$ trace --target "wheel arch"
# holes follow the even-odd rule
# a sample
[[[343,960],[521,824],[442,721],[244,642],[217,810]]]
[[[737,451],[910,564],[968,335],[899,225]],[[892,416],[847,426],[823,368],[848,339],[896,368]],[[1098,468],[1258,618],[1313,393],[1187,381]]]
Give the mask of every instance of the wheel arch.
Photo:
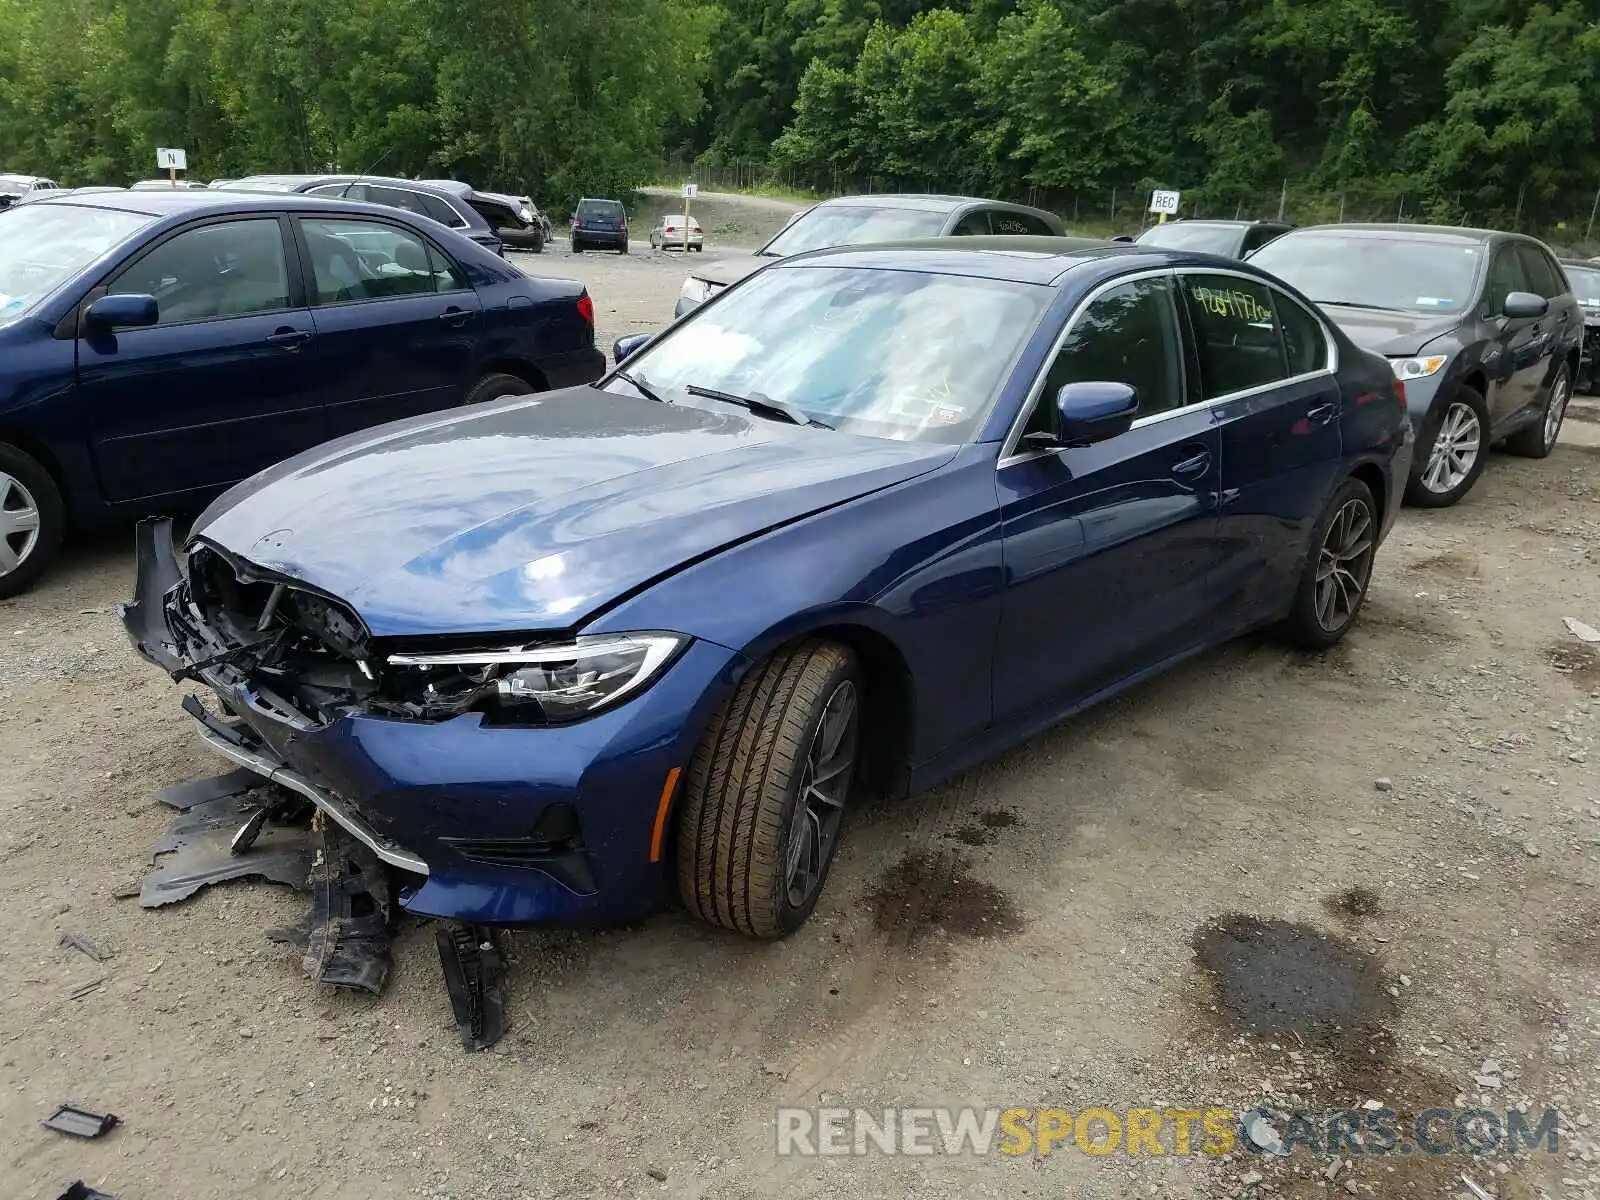
[[[536,391],[549,391],[549,381],[538,368],[526,360],[507,357],[489,361],[483,365],[479,380],[490,374],[505,374],[520,378]]]
[[[46,443],[15,426],[0,423],[0,443],[8,444],[33,458],[49,474],[61,496],[66,512],[72,514],[74,497],[71,491],[68,474],[59,460]]]
[[[1372,494],[1376,508],[1376,517],[1380,526],[1388,509],[1388,482],[1382,469],[1377,463],[1366,461],[1357,464],[1349,473],[1349,477],[1362,482]]]

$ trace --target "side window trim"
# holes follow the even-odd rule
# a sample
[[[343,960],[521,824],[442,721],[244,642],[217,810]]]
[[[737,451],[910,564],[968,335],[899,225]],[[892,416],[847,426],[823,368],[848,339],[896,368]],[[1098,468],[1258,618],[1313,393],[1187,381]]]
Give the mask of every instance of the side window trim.
[[[184,235],[203,228],[245,221],[274,220],[278,226],[281,251],[283,255],[288,293],[287,307],[159,324],[155,327],[167,329],[295,311],[309,307],[308,293],[299,269],[298,244],[286,213],[261,212],[248,215],[228,214],[201,218],[170,230],[158,240],[145,245],[133,256],[107,271],[96,284],[87,290],[75,313],[73,337],[82,337],[82,314],[95,299],[110,293],[110,289],[128,272],[149,256]]]
[[[1097,298],[1116,287],[1145,278],[1163,276],[1172,279],[1177,299],[1181,299],[1180,277],[1187,275],[1206,275],[1239,278],[1267,288],[1276,300],[1280,295],[1292,302],[1299,303],[1281,288],[1263,277],[1222,267],[1193,267],[1147,270],[1120,275],[1097,286],[1081,300],[1064,323],[1003,440],[997,460],[997,469],[1054,451],[1017,451],[1023,427],[1040,398],[1050,369],[1076,323]],[[1337,373],[1339,362],[1338,347],[1322,314],[1312,306],[1301,305],[1315,320],[1322,333],[1327,353],[1324,367],[1205,400],[1198,372],[1198,352],[1185,303],[1177,304],[1185,346],[1184,367],[1189,403],[1183,406],[1134,420],[1135,428],[1291,384]]]

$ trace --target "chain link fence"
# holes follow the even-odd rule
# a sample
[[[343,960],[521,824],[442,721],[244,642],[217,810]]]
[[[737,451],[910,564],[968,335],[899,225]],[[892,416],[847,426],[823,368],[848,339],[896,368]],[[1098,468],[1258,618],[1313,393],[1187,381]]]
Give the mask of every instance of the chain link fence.
[[[1351,222],[1415,222],[1509,229],[1541,238],[1562,254],[1584,257],[1600,254],[1600,190],[1534,195],[1526,186],[1513,198],[1491,188],[1442,196],[1384,184],[1332,188],[1286,178],[1277,187],[1253,192],[1202,187],[1186,188],[1171,181],[1144,179],[1077,189],[1030,187],[1018,194],[993,196],[1055,212],[1073,232],[1097,235],[1136,234],[1157,219],[1147,211],[1151,190],[1161,188],[1181,191],[1180,217],[1192,219],[1280,219],[1299,225]],[[662,179],[674,183],[692,180],[703,189],[796,194],[815,197],[896,192],[931,192],[988,195],[975,169],[968,178],[914,179],[831,170],[775,168],[761,159],[702,159],[677,159],[663,164]]]

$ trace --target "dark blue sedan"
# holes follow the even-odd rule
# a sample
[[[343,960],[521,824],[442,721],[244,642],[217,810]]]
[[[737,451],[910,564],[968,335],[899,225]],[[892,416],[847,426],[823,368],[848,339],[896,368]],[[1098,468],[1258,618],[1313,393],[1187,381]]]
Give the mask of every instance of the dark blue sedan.
[[[1336,643],[1355,621],[1406,479],[1412,440],[1401,388],[1385,360],[1358,349],[1302,298],[1260,271],[1218,257],[1114,246],[1068,249],[1053,240],[976,240],[824,252],[783,261],[749,277],[645,345],[618,343],[621,366],[598,384],[356,434],[272,469],[217,501],[195,524],[181,571],[165,525],[141,526],[140,585],[124,619],[141,652],[176,676],[203,682],[220,705],[186,704],[217,751],[306,795],[408,878],[401,902],[414,913],[489,924],[562,925],[636,918],[673,893],[705,920],[763,938],[793,931],[816,905],[856,789],[920,790],[1204,648],[1264,625],[1314,649]]]
[[[602,375],[605,360],[594,344],[592,302],[578,282],[529,278],[495,254],[429,221],[388,208],[287,195],[245,196],[215,190],[74,195],[15,207],[0,216],[0,598],[23,590],[47,567],[68,528],[203,504],[227,486],[319,442],[378,423],[475,401],[584,383]]]

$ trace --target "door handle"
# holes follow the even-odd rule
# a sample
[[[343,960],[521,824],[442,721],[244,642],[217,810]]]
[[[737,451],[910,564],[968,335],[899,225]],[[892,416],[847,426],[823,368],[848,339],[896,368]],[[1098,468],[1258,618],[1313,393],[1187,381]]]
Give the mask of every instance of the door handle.
[[[266,338],[267,343],[291,352],[299,349],[312,335],[309,331],[281,328]]]
[[[436,318],[443,323],[455,327],[461,326],[470,314],[466,311],[452,306]]]
[[[1189,457],[1180,461],[1172,466],[1171,472],[1174,477],[1187,478],[1203,474],[1210,466],[1212,459],[1211,451],[1201,450]]]
[[[1307,420],[1317,425],[1326,425],[1332,422],[1339,415],[1339,406],[1334,403],[1326,403],[1314,407],[1307,411],[1306,416]]]

